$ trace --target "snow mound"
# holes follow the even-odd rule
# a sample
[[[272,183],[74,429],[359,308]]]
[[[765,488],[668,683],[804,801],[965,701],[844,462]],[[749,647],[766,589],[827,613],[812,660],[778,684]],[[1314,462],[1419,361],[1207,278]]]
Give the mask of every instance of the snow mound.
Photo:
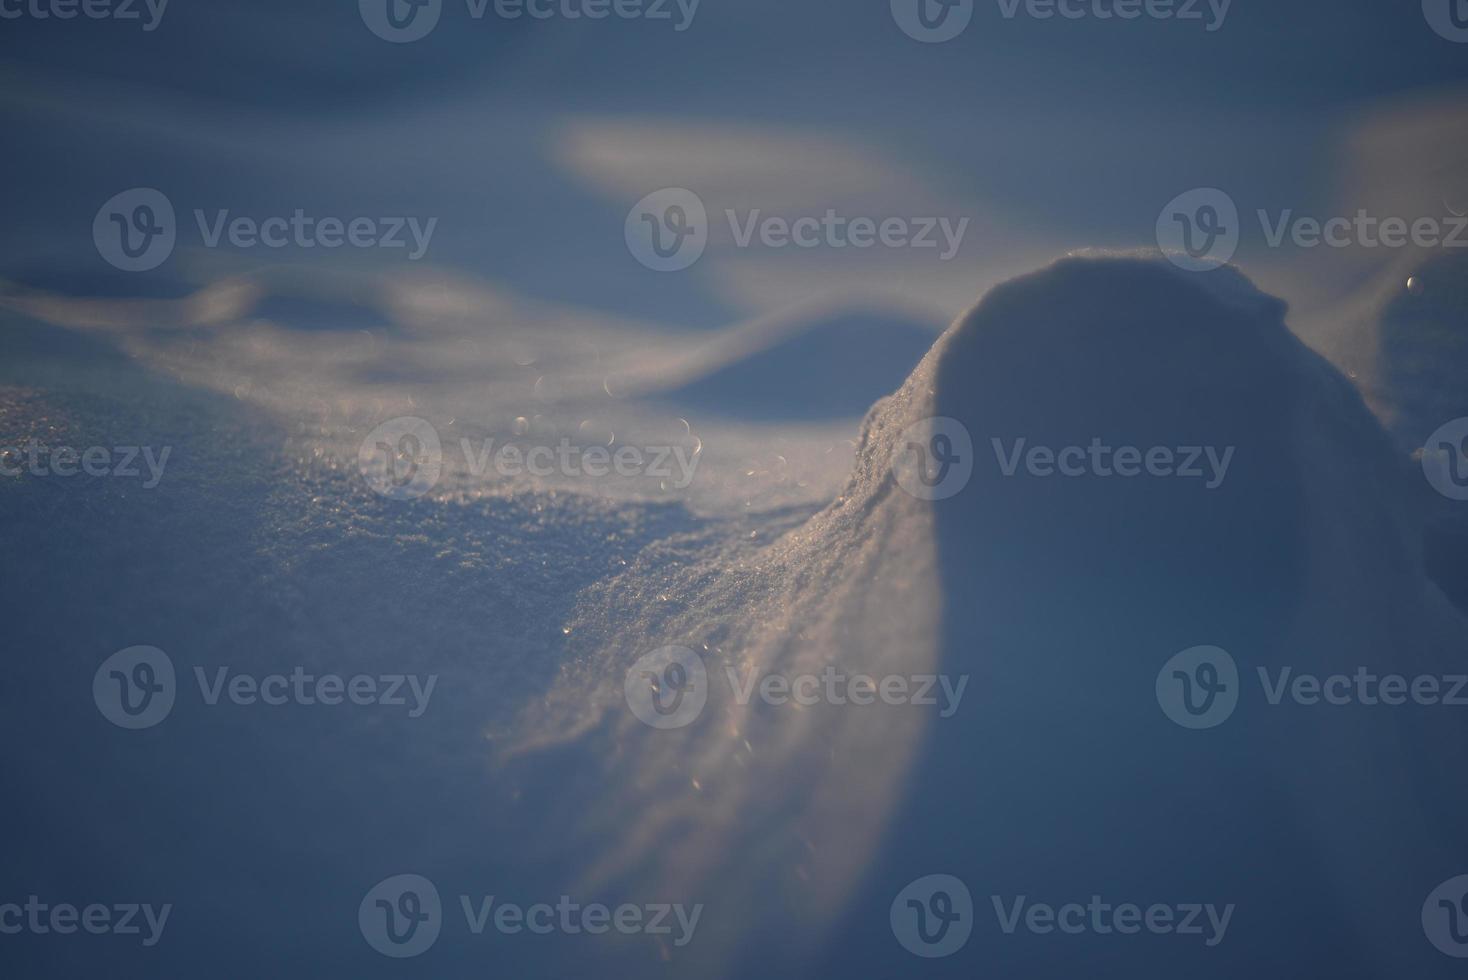
[[[1448,251],[1421,265],[1413,276],[1414,288],[1396,290],[1378,313],[1379,393],[1388,408],[1391,430],[1405,451],[1420,449],[1433,431],[1451,419],[1468,415],[1468,395],[1461,380],[1468,362],[1468,335],[1462,327],[1468,310],[1468,259]]]
[[[1400,450],[1419,459],[1436,431],[1456,419],[1468,417],[1468,392],[1462,382],[1468,363],[1468,336],[1463,327],[1468,308],[1468,259],[1448,251],[1415,268],[1411,287],[1398,288],[1377,313],[1375,333],[1378,340],[1376,395]],[[1460,503],[1432,492],[1424,481],[1420,488],[1421,506],[1427,517],[1424,545],[1427,566],[1435,581],[1463,608],[1468,610],[1468,517]]]
[[[1039,976],[1077,969],[1104,954],[1120,975],[1236,976],[1267,951],[1272,963],[1342,975],[1428,974],[1435,965],[1415,917],[1424,893],[1460,868],[1460,835],[1452,825],[1463,728],[1447,709],[1269,706],[1256,671],[1449,673],[1462,664],[1463,623],[1424,573],[1407,465],[1346,379],[1289,334],[1282,306],[1234,271],[1184,276],[1154,257],[1073,257],[994,289],[938,341],[899,391],[872,407],[846,492],[821,513],[764,541],[759,532],[719,545],[672,540],[649,549],[622,575],[586,592],[572,621],[571,658],[547,696],[505,738],[506,785],[543,831],[589,859],[581,888],[708,905],[698,947],[677,952],[677,963],[701,973],[900,975],[912,962],[891,936],[888,907],[905,884],[928,873],[957,874],[974,891],[977,953],[987,971]],[[991,915],[990,895],[1083,903],[1096,893],[1112,901],[1237,903],[1239,939],[1210,949],[1163,941],[1120,945],[1098,934],[1045,943],[1003,936]],[[752,677],[818,674],[830,667],[844,674],[967,677],[966,695],[949,718],[914,704],[776,706],[735,692]],[[1183,731],[1162,712],[1155,688],[1158,672],[1175,653],[1204,643],[1228,649],[1239,666],[1239,704],[1229,723],[1208,732]],[[687,727],[655,731],[629,712],[623,684],[640,657],[673,644],[694,650],[707,672],[707,705]],[[934,501],[899,478],[916,426],[935,416],[956,421],[972,441],[972,474],[959,491]],[[1166,447],[1179,474],[1145,478],[1005,465],[1019,439],[1028,447]],[[1215,484],[1180,473],[1189,447],[1208,447],[1230,462]],[[925,975],[973,975],[968,955],[925,964]]]

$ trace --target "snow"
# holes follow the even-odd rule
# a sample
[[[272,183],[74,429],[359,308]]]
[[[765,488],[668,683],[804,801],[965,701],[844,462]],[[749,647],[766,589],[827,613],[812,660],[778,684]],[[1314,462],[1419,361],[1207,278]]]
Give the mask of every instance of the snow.
[[[572,660],[525,722],[516,765],[533,769],[570,752],[593,770],[591,794],[557,780],[531,806],[565,813],[549,833],[592,843],[590,884],[701,898],[722,911],[699,954],[750,969],[900,972],[906,954],[881,938],[890,897],[916,874],[942,870],[991,891],[1083,900],[1096,891],[1238,902],[1252,938],[1197,961],[1183,949],[1110,954],[1133,971],[1234,976],[1265,947],[1283,963],[1347,974],[1362,963],[1391,974],[1427,962],[1380,913],[1383,901],[1411,909],[1420,884],[1453,860],[1457,831],[1423,821],[1454,794],[1459,723],[1451,718],[1257,709],[1211,743],[1179,738],[1151,700],[1150,678],[1171,653],[1201,643],[1221,644],[1251,668],[1450,674],[1461,662],[1462,619],[1424,574],[1411,471],[1347,381],[1284,328],[1282,305],[1256,293],[1240,275],[1200,281],[1156,260],[1093,257],[1067,260],[996,289],[947,333],[899,391],[868,414],[851,480],[833,505],[771,540],[652,547],[623,575],[589,590],[572,620]],[[1238,447],[1236,470],[1216,493],[1176,480],[1137,485],[1002,478],[983,462],[990,434],[1061,444],[1095,434],[1174,446],[1201,441]],[[970,701],[950,720],[892,707],[794,711],[738,705],[722,672],[814,673],[830,663],[848,672],[970,675]],[[640,655],[672,643],[698,650],[710,667],[710,707],[685,731],[647,730],[621,704],[621,678]],[[900,434],[932,414],[961,420],[974,434],[976,477],[959,495],[929,505],[899,490],[889,467]],[[986,951],[1002,971],[1041,975],[1076,962],[1077,950],[1023,946]]]
[[[1249,681],[1254,667],[1449,673],[1459,664],[1464,622],[1424,571],[1420,477],[1345,377],[1288,332],[1284,307],[1233,269],[1188,276],[1156,256],[1087,253],[1000,285],[942,335],[890,396],[873,390],[880,377],[829,379],[824,407],[771,422],[726,400],[715,413],[686,394],[762,363],[813,375],[852,321],[907,344],[921,327],[838,304],[706,342],[448,279],[343,278],[334,288],[263,273],[126,308],[34,292],[8,298],[1,444],[33,434],[78,445],[166,443],[176,453],[157,491],[116,480],[12,480],[3,484],[5,540],[26,566],[6,587],[17,674],[3,701],[10,731],[26,735],[11,778],[57,788],[13,819],[19,831],[70,844],[65,859],[18,858],[14,874],[30,891],[125,890],[177,902],[179,941],[158,947],[166,971],[185,971],[206,956],[260,964],[254,935],[287,936],[306,970],[381,975],[392,965],[363,946],[350,913],[373,883],[395,873],[425,874],[448,896],[704,903],[697,942],[677,950],[646,936],[613,943],[495,944],[495,968],[513,973],[899,975],[911,966],[887,926],[891,898],[922,873],[957,874],[984,905],[989,894],[1237,903],[1239,937],[1199,961],[1186,945],[1107,949],[1120,972],[1234,977],[1265,948],[1283,972],[1426,974],[1433,965],[1382,907],[1410,908],[1457,863],[1461,726],[1450,713],[1328,712],[1245,703],[1227,726],[1205,734],[1177,730],[1156,706],[1152,679],[1169,656],[1201,643],[1230,649]],[[86,701],[92,669],[111,651],[139,642],[166,649],[189,684],[194,668],[440,674],[436,700],[424,717],[285,708],[268,718],[186,697],[159,728],[119,734]],[[477,475],[452,449],[459,438],[533,441],[604,431],[629,444],[685,440],[702,461],[692,485]],[[1003,477],[990,445],[1022,437],[1033,443],[1235,446],[1226,483]],[[963,703],[950,718],[919,706],[739,703],[729,679],[825,673],[967,677]],[[372,493],[355,465],[362,440],[379,421],[407,412],[433,421],[447,448],[441,480],[417,500]],[[708,707],[685,729],[653,730],[628,710],[624,685],[639,657],[674,644],[692,649],[708,670]],[[935,415],[960,421],[972,437],[973,479],[956,495],[930,502],[905,491],[893,471],[915,424]],[[1072,945],[992,942],[985,960],[996,972],[1048,976],[1100,954],[1094,935]],[[467,976],[485,954],[472,937],[446,930],[436,962]],[[862,422],[828,408],[874,400]]]

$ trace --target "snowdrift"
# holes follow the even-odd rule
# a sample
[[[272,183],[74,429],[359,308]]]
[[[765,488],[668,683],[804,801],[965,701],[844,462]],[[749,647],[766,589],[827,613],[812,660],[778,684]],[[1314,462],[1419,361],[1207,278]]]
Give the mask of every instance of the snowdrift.
[[[698,942],[672,959],[698,974],[963,975],[1235,976],[1267,965],[1271,975],[1443,975],[1448,961],[1423,941],[1419,916],[1427,892],[1468,865],[1455,815],[1462,801],[1463,721],[1453,707],[1271,704],[1259,673],[1450,675],[1463,670],[1464,623],[1424,572],[1415,473],[1343,376],[1289,334],[1282,306],[1230,269],[1189,276],[1156,259],[1076,257],[994,289],[940,339],[902,387],[869,412],[850,485],[829,508],[770,542],[666,543],[584,597],[574,623],[573,657],[546,701],[521,720],[506,777],[546,832],[592,858],[578,888],[707,904]],[[1181,936],[1003,933],[993,901],[1086,902],[1095,894],[1111,902],[1235,904],[1227,939],[1209,947]],[[817,673],[831,667],[849,674],[968,677],[963,703],[948,718],[913,704],[778,706],[735,693],[747,677]],[[907,882],[937,872],[961,877],[974,895],[974,935],[959,955],[919,963],[893,939],[888,910]],[[628,712],[623,679],[640,656],[675,643],[695,651],[707,670],[707,705],[687,727],[655,731]],[[1238,665],[1238,705],[1226,723],[1204,731],[1178,727],[1159,705],[1157,674],[1174,654],[1202,644],[1224,648]],[[1107,474],[1013,463],[1018,439],[1027,447],[1104,446],[1232,451],[1222,480]],[[934,416],[958,421],[972,439],[972,475],[957,493],[929,501],[906,491],[896,477],[914,425]]]
[[[830,504],[696,516],[686,505],[512,486],[450,487],[410,502],[379,498],[331,445],[360,443],[331,414],[310,425],[164,376],[94,335],[8,318],[0,421],[10,442],[37,432],[69,445],[173,445],[168,478],[150,492],[124,480],[5,482],[4,527],[27,571],[6,590],[7,636],[19,651],[0,713],[17,741],[16,786],[61,785],[3,823],[18,839],[68,833],[68,862],[43,849],[11,855],[11,878],[25,891],[155,896],[178,902],[177,937],[128,975],[263,963],[259,936],[289,935],[308,970],[382,977],[402,970],[364,944],[352,913],[375,882],[407,872],[434,880],[454,921],[420,962],[435,975],[876,976],[1441,976],[1457,964],[1425,941],[1420,915],[1427,894],[1468,867],[1461,827],[1464,726],[1454,706],[1274,702],[1258,675],[1460,675],[1466,625],[1430,576],[1422,471],[1372,416],[1349,381],[1290,335],[1283,306],[1228,269],[1189,276],[1152,257],[1074,257],[994,289],[941,337],[902,384],[867,413],[849,480]],[[139,642],[166,649],[189,684],[195,669],[429,672],[442,678],[424,716],[214,707],[184,695],[166,722],[142,732],[117,732],[87,696],[102,657]],[[703,905],[694,940],[679,947],[664,936],[469,935],[456,899],[491,894],[515,904],[552,901]],[[1004,931],[1001,919],[1022,895],[1027,903],[1206,904],[1233,908],[1225,936]],[[918,961],[893,936],[893,900],[916,878],[957,876],[972,892],[971,938],[954,956]],[[1157,693],[1173,656],[1204,644],[1228,651],[1237,669],[1233,712],[1212,728],[1177,725]],[[933,704],[761,698],[763,681],[830,676],[948,680]],[[680,727],[651,728],[631,705],[671,676],[646,655],[681,646],[703,672],[704,706]],[[369,392],[340,376],[332,388],[361,403]],[[79,833],[95,813],[107,813],[107,837]],[[20,970],[46,957],[40,946],[15,954]]]

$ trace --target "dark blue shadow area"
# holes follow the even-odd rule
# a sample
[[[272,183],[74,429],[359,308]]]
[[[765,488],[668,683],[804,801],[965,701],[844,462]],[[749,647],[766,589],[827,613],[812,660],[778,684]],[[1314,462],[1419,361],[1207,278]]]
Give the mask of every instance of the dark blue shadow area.
[[[824,419],[861,417],[875,401],[897,389],[931,346],[935,332],[927,325],[902,320],[901,316],[853,312],[824,316],[800,325],[752,354],[740,358],[666,394],[680,404],[733,418],[782,419]]]
[[[1451,976],[1455,967],[1423,941],[1416,913],[1430,888],[1468,860],[1461,833],[1414,808],[1456,813],[1462,792],[1442,752],[1442,731],[1369,708],[1316,712],[1263,707],[1254,668],[1290,664],[1297,670],[1349,670],[1341,650],[1288,646],[1306,606],[1310,489],[1295,418],[1323,403],[1336,415],[1320,430],[1352,433],[1352,451],[1392,458],[1386,439],[1344,380],[1287,335],[1279,303],[1247,313],[1222,305],[1171,272],[1124,262],[1067,263],[995,289],[958,329],[938,368],[935,413],[964,421],[974,440],[975,477],[959,495],[934,504],[945,601],[941,671],[971,677],[972,706],[934,724],[884,848],[836,935],[821,975],[1227,977],[1244,975]],[[1235,446],[1226,481],[1210,492],[1198,480],[1001,475],[989,439],[1049,446],[1085,445],[1096,435],[1112,446]],[[1095,894],[1108,903],[1235,903],[1225,940],[1208,949],[1202,936],[1002,932],[993,902],[1088,903]],[[974,894],[974,933],[960,954],[919,964],[885,934],[891,900],[914,877],[956,874]],[[1234,716],[1218,729],[1187,731],[1167,720],[1154,694],[1154,678],[1172,654],[1204,643],[1231,651],[1246,689]],[[1389,922],[1398,938],[1387,959],[1360,936],[1346,894],[1370,896],[1375,922]],[[1409,552],[1381,548],[1382,566],[1369,570],[1382,598],[1421,575]],[[1421,798],[1407,801],[1369,781],[1380,767],[1412,767]],[[1411,858],[1410,872],[1369,857],[1389,839],[1393,863]],[[1440,650],[1444,670],[1462,663],[1462,650]],[[1335,757],[1306,747],[1340,745]]]
[[[1415,274],[1420,288],[1399,293],[1381,311],[1378,323],[1379,353],[1379,384],[1392,412],[1391,431],[1404,455],[1426,448],[1433,433],[1453,420],[1468,416],[1468,384],[1463,383],[1468,366],[1468,259],[1449,251],[1427,260]],[[1433,579],[1458,606],[1468,611],[1468,521],[1457,502],[1442,497],[1420,483],[1422,507],[1432,515],[1424,536],[1424,560]]]

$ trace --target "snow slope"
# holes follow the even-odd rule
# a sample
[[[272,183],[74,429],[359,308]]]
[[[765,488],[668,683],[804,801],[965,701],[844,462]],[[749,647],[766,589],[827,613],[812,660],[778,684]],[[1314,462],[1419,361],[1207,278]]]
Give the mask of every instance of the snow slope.
[[[995,289],[943,337],[902,388],[869,413],[850,484],[832,506],[765,547],[654,548],[623,576],[593,588],[577,610],[573,661],[526,725],[529,758],[585,758],[595,792],[556,780],[540,804],[563,813],[554,834],[593,841],[595,882],[703,899],[722,912],[699,952],[736,975],[900,975],[914,963],[887,935],[888,904],[909,880],[939,871],[966,879],[982,907],[991,892],[1062,903],[1101,893],[1115,900],[1238,903],[1235,941],[1202,951],[1179,942],[1122,946],[1096,935],[1049,943],[985,934],[971,955],[923,964],[923,975],[1236,975],[1247,970],[1341,976],[1446,975],[1449,963],[1420,941],[1421,897],[1464,862],[1462,838],[1452,822],[1463,724],[1450,709],[1271,708],[1256,690],[1220,731],[1184,732],[1158,710],[1153,678],[1173,653],[1204,643],[1231,650],[1249,687],[1256,669],[1446,673],[1461,670],[1464,623],[1424,573],[1414,474],[1346,380],[1287,331],[1282,308],[1229,269],[1191,278],[1154,259],[1077,257]],[[872,674],[940,672],[971,677],[968,699],[950,719],[909,706],[782,708],[737,703],[723,670],[800,673],[831,665]],[[1212,492],[1195,481],[1004,477],[990,451],[990,438],[1038,443],[1235,446],[1229,479]],[[621,679],[637,656],[671,643],[697,649],[709,666],[709,707],[689,729],[653,732],[627,713]],[[898,489],[890,463],[910,425],[932,415],[961,420],[974,438],[975,476],[958,495],[929,504]]]

